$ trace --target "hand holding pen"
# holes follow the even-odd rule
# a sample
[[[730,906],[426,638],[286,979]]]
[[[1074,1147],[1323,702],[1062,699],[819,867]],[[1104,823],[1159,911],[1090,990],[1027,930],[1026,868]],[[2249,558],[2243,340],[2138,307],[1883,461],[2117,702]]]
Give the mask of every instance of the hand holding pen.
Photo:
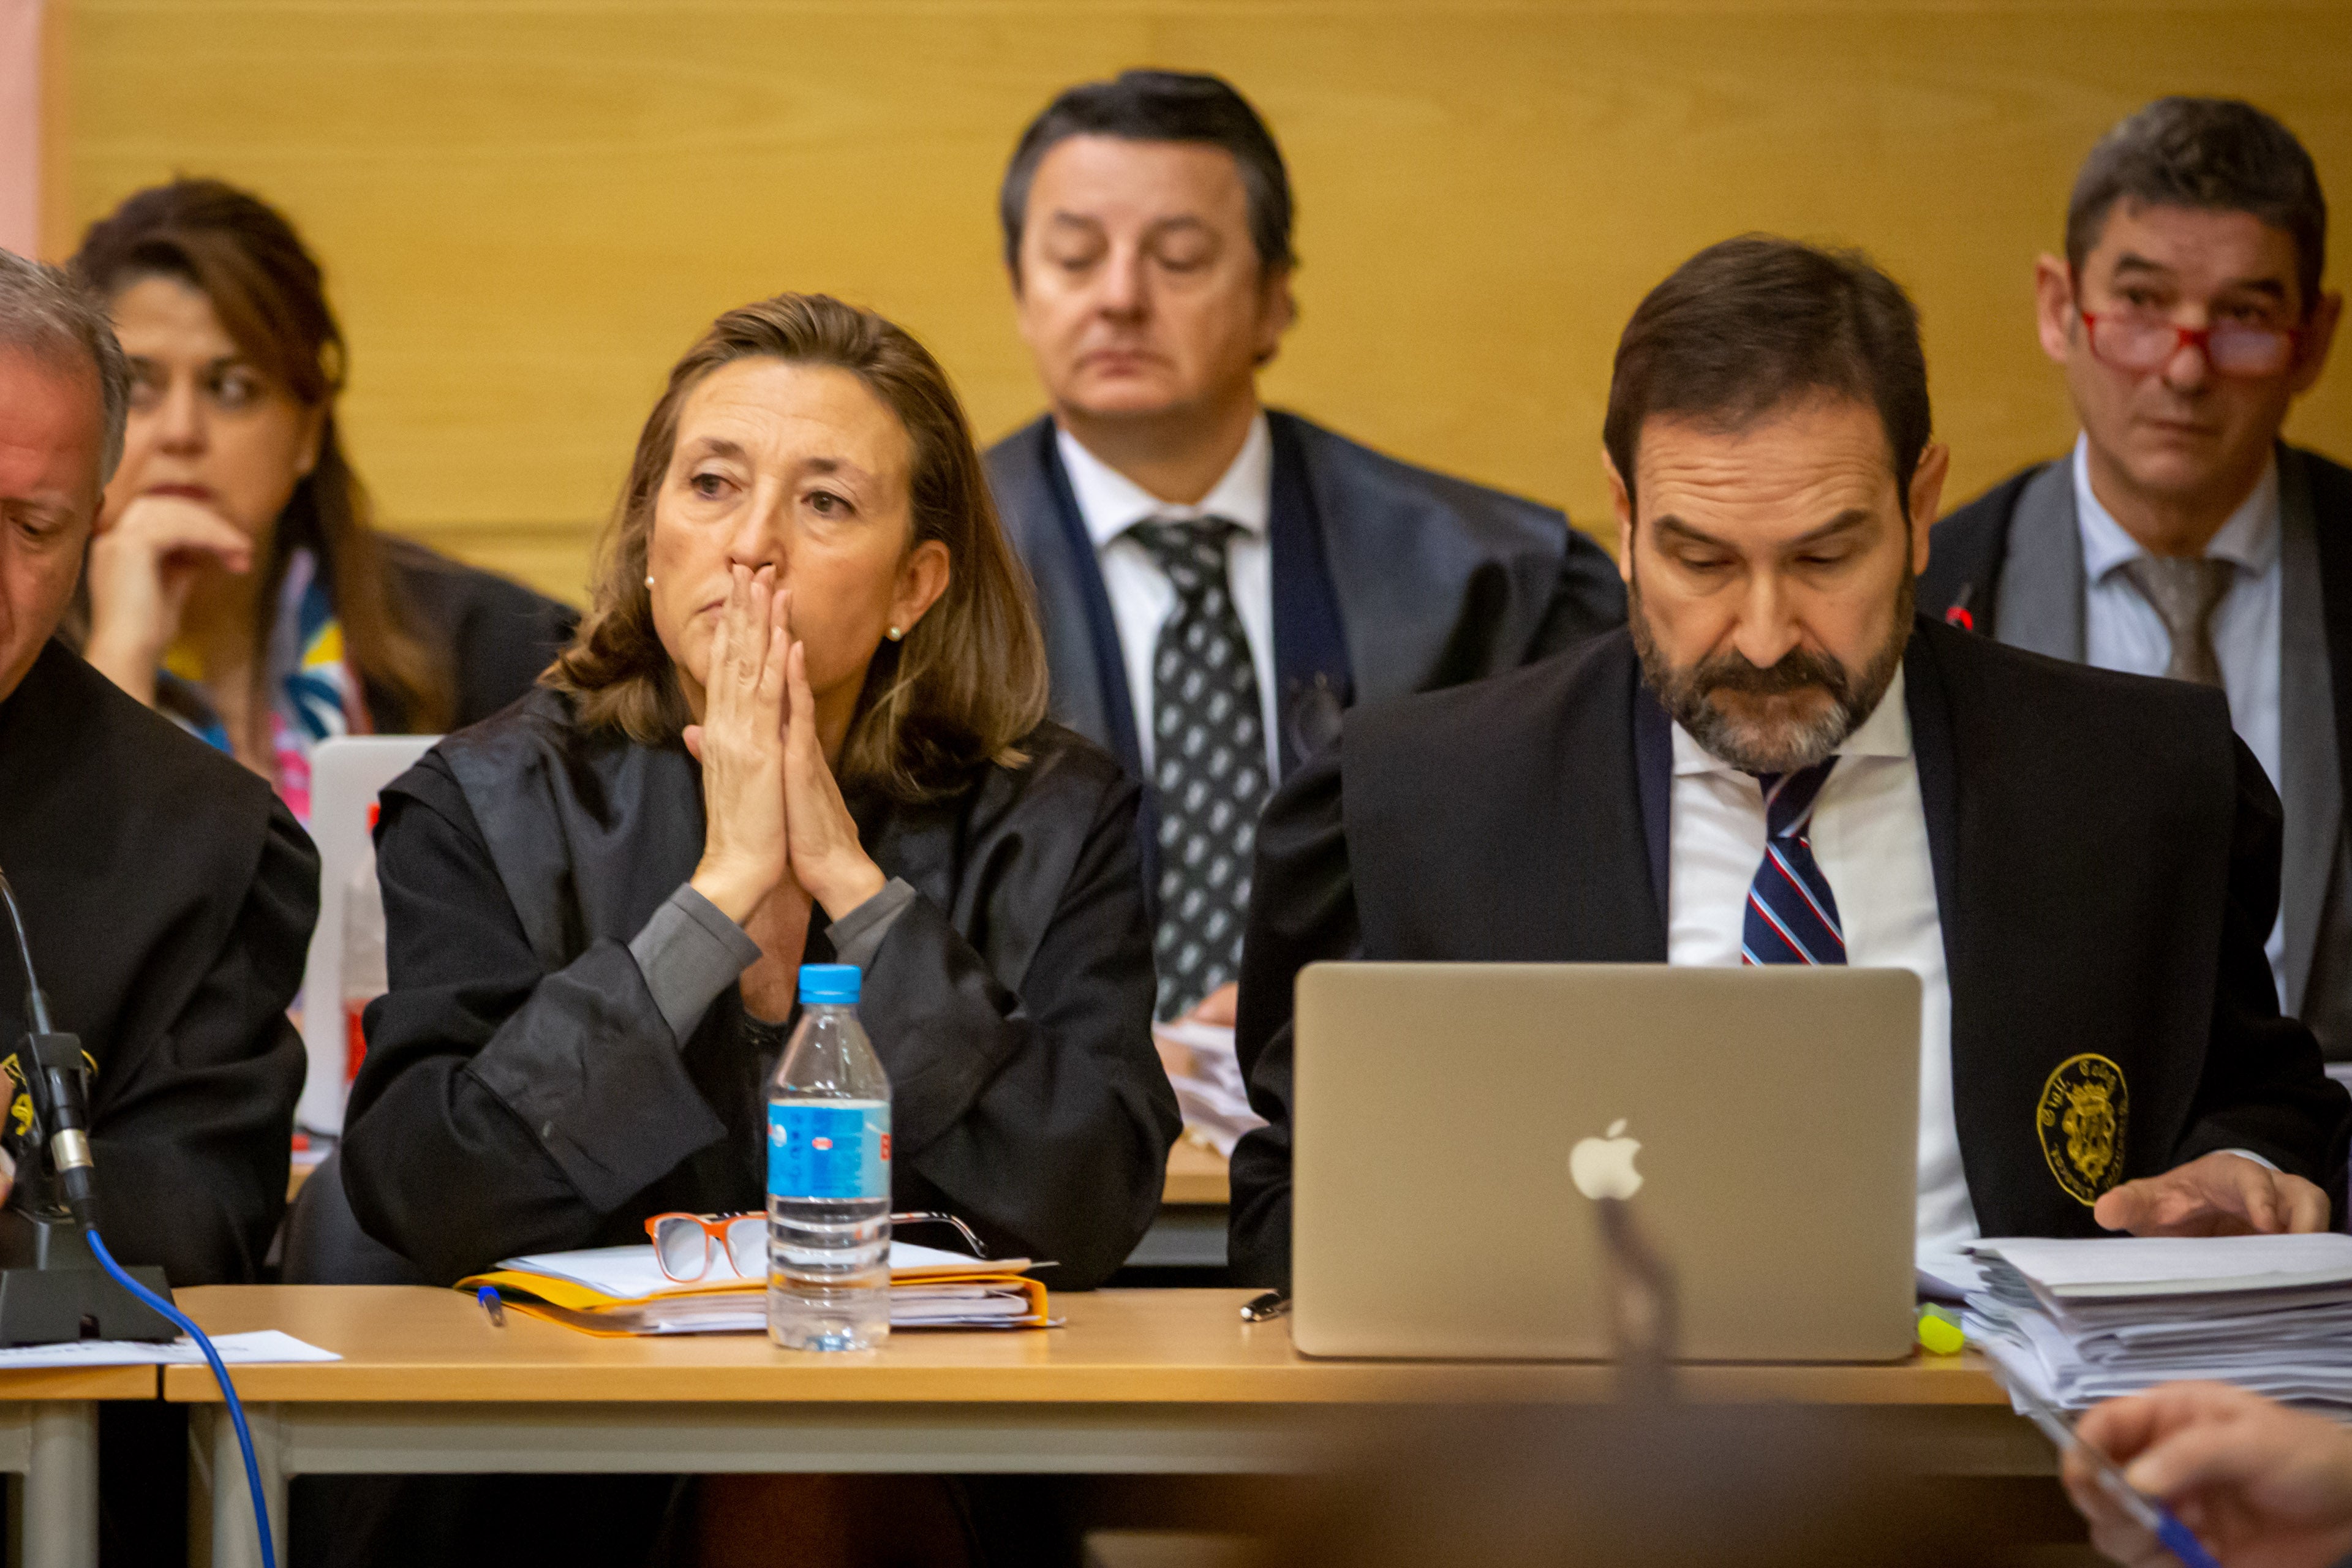
[[[2062,1477],[2076,1506],[2090,1523],[2093,1544],[2105,1555],[2131,1568],[2168,1568],[2176,1560],[2195,1568],[2218,1561],[2228,1568],[2332,1568],[2352,1552],[2352,1431],[2317,1415],[2296,1412],[2243,1390],[2215,1384],[2174,1384],[2087,1411],[2072,1430],[2045,1405],[2036,1422],[2063,1430]]]

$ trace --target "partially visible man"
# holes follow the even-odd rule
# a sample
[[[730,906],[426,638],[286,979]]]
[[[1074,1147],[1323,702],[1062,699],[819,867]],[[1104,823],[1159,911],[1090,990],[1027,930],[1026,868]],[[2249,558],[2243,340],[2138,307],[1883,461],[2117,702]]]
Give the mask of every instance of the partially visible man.
[[[121,451],[128,375],[102,310],[60,273],[0,250],[0,858],[24,910],[29,944],[59,1029],[78,1035],[95,1067],[89,1111],[97,1184],[110,1244],[123,1260],[163,1265],[174,1286],[255,1279],[284,1205],[293,1110],[305,1068],[302,1047],[286,1015],[300,975],[317,903],[315,851],[263,782],[127,698],[50,637],[71,597],[105,479]],[[24,976],[0,963],[0,1030],[10,1051],[24,1011]]]
[[[1898,287],[1862,258],[1754,237],[1704,250],[1649,294],[1620,341],[1604,433],[1632,603],[1630,627],[1511,675],[1348,715],[1339,742],[1286,783],[1263,821],[1238,1034],[1254,1106],[1271,1124],[1244,1138],[1233,1159],[1232,1266],[1241,1281],[1282,1284],[1289,1271],[1292,984],[1316,960],[1864,964],[1911,968],[1923,981],[1917,1235],[1923,1247],[1994,1235],[2318,1230],[2342,1179],[2347,1102],[2303,1025],[2280,1016],[2260,948],[2276,900],[2278,802],[2213,691],[2054,664],[1915,616],[1915,593],[1948,460],[1934,442],[1916,314]],[[2039,1113],[2054,1094],[2114,1127],[2113,1139],[2067,1138]]]
[[[1003,182],[1000,212],[1018,320],[1052,409],[988,454],[997,502],[1039,589],[1057,718],[1109,748],[1145,783],[1156,817],[1146,856],[1158,902],[1159,1016],[1167,1018],[1217,993],[1203,1016],[1230,1023],[1230,984],[1237,973],[1256,817],[1271,785],[1331,739],[1345,707],[1492,675],[1622,622],[1623,596],[1606,554],[1554,510],[1397,461],[1258,400],[1255,380],[1294,320],[1291,187],[1277,145],[1250,104],[1216,77],[1135,70],[1065,91],[1025,130]]]
[[[2320,375],[2341,310],[2341,295],[2322,289],[2326,209],[2313,161],[2284,125],[2243,102],[2168,97],[2122,121],[2089,154],[2070,197],[2063,257],[2041,257],[2035,277],[2040,342],[2063,372],[2081,430],[2071,457],[2021,472],[1938,525],[1920,594],[1923,609],[2010,645],[2107,668],[2183,679],[2224,689],[2234,725],[2284,798],[2283,900],[2265,947],[2284,1008],[2309,1022],[2330,1058],[2352,1059],[2352,836],[2346,832],[2345,763],[2352,758],[2352,471],[2279,439],[2290,406]]]
[[[58,1028],[78,1035],[91,1065],[90,1131],[100,1215],[109,1247],[126,1263],[162,1264],[173,1287],[256,1280],[285,1203],[292,1119],[304,1072],[304,1050],[285,1013],[298,985],[317,908],[318,860],[310,842],[263,780],[127,696],[51,637],[72,595],[105,482],[121,451],[129,375],[103,309],[59,272],[0,250],[0,861],[22,907],[30,948]],[[173,1562],[184,1539],[185,1419],[161,1405],[109,1407],[101,1425],[101,1534],[106,1561]],[[9,943],[0,963],[0,1070],[18,1097],[26,987]],[[18,1163],[44,1156],[16,1143],[24,1106],[0,1125],[0,1143]]]

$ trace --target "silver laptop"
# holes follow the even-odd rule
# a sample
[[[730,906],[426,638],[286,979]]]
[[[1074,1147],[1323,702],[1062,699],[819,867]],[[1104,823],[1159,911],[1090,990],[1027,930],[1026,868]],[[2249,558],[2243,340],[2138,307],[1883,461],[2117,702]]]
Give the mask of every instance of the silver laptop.
[[[1612,1354],[1605,1247],[1593,1196],[1627,1195],[1633,1220],[1675,1276],[1680,1308],[1679,1355],[1700,1360],[1862,1361],[1902,1358],[1913,1345],[1920,984],[1909,971],[1836,968],[1672,968],[1663,965],[1318,963],[1297,981],[1293,1342],[1310,1356],[1592,1359]]]

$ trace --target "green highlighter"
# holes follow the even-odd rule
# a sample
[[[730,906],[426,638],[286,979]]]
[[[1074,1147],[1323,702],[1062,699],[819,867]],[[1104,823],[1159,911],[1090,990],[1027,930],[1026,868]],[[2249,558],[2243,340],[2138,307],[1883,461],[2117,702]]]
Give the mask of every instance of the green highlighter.
[[[1958,1354],[1965,1345],[1965,1337],[1957,1316],[1948,1308],[1933,1303],[1922,1303],[1917,1310],[1916,1334],[1918,1344],[1929,1352],[1937,1355]]]

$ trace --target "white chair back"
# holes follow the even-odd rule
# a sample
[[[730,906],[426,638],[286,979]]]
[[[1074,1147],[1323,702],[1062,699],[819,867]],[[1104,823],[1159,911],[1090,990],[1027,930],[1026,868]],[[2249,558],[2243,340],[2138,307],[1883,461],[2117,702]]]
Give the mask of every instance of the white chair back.
[[[299,1126],[339,1135],[343,1119],[347,1052],[342,974],[348,895],[355,872],[372,850],[369,815],[381,789],[413,765],[440,736],[349,736],[322,742],[311,752],[311,835],[321,860],[319,917],[310,947],[301,993],[302,1032],[308,1057],[308,1071],[297,1114]]]

